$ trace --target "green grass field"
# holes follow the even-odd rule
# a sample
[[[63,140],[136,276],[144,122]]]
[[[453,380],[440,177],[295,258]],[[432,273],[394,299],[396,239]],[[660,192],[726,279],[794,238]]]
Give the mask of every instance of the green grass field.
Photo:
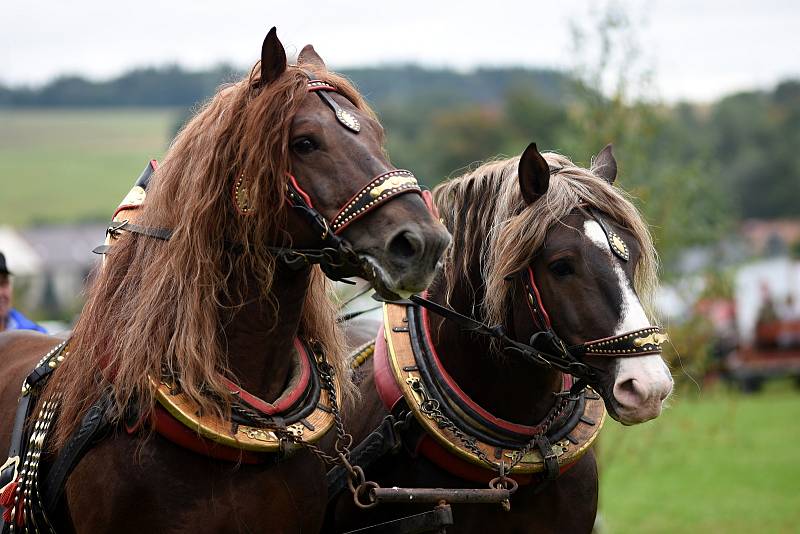
[[[678,400],[659,419],[637,427],[624,428],[614,422],[607,423],[600,440],[601,514],[605,533],[765,533],[800,532],[800,393],[789,384],[778,383],[760,395],[743,396],[718,389],[699,398],[697,393]]]
[[[128,191],[150,158],[161,158],[168,144],[170,133],[177,115],[174,111],[159,109],[114,109],[110,110],[0,110],[0,223],[21,226],[44,222],[65,222],[92,219],[105,220]]]

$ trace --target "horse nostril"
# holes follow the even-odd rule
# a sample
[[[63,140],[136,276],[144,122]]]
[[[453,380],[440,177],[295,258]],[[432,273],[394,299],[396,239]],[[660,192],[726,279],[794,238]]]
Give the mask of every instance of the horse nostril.
[[[387,247],[387,252],[397,259],[410,260],[420,255],[423,249],[423,244],[420,238],[410,231],[404,230],[395,235],[390,241]]]
[[[636,379],[632,378],[615,383],[613,390],[614,396],[621,405],[628,407],[635,407],[640,405],[647,400],[647,394]]]

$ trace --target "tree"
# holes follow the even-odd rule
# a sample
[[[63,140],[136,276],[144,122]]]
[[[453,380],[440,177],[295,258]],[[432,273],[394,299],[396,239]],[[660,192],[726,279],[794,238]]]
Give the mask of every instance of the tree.
[[[653,71],[643,66],[635,28],[628,13],[620,3],[611,1],[585,19],[589,21],[587,26],[573,26],[574,57],[578,58],[574,71],[578,89],[575,98],[566,111],[571,126],[565,130],[560,145],[565,153],[584,165],[590,165],[590,157],[608,143],[613,143],[620,170],[618,184],[631,193],[650,224],[658,250],[666,266],[666,278],[677,273],[669,269],[679,252],[691,245],[715,242],[728,221],[726,197],[713,177],[716,169],[704,145],[693,146],[681,137],[681,119],[694,116],[685,106],[677,114],[659,103],[652,90]]]

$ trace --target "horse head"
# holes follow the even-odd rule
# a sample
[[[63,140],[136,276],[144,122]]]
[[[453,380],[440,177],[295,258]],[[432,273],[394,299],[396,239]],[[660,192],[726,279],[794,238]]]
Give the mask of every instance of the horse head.
[[[668,339],[653,323],[640,298],[650,298],[655,282],[655,252],[645,224],[632,204],[612,185],[618,171],[610,144],[595,158],[591,170],[581,169],[557,154],[540,154],[532,143],[519,159],[518,184],[525,207],[512,225],[526,222],[546,224],[546,228],[530,229],[520,228],[511,234],[526,235],[541,244],[531,252],[526,267],[515,280],[514,323],[515,336],[533,340],[542,331],[551,333],[549,349],[559,346],[594,373],[588,381],[602,394],[610,415],[624,424],[637,424],[657,417],[673,386],[671,375],[661,356],[660,345]]]
[[[286,144],[279,148],[289,154],[288,180],[290,199],[301,210],[290,210],[288,229],[293,246],[313,247],[319,240],[321,234],[341,240],[348,252],[352,251],[355,267],[344,274],[361,276],[372,281],[380,294],[405,296],[424,289],[430,282],[449,239],[447,232],[426,207],[415,177],[410,172],[396,169],[391,165],[383,148],[384,134],[382,127],[363,99],[345,79],[328,72],[324,62],[310,44],[301,50],[296,66],[288,66],[284,50],[273,28],[264,41],[259,75],[251,80],[257,99],[286,84],[306,86],[291,117]],[[309,208],[321,215],[322,225],[305,224]]]

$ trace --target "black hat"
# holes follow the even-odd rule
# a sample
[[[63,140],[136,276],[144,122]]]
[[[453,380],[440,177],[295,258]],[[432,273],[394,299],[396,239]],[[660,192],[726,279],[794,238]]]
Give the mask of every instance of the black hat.
[[[4,274],[7,275],[13,274],[7,268],[6,260],[4,255],[1,251],[0,254],[0,275]]]

